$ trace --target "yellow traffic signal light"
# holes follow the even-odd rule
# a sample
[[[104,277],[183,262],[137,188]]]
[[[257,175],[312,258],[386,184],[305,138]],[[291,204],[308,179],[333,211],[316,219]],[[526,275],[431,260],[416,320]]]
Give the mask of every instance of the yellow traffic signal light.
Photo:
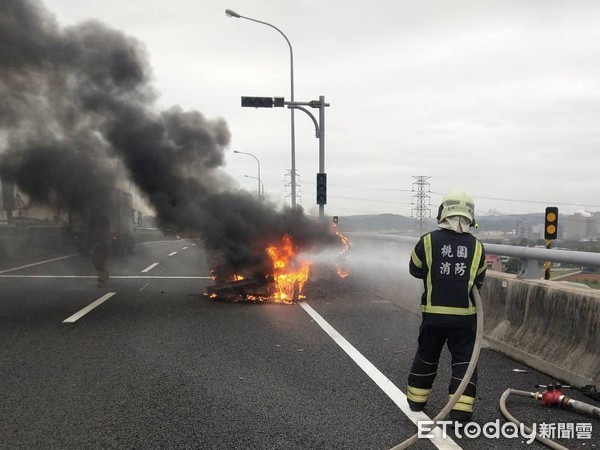
[[[547,240],[553,240],[557,239],[558,231],[558,207],[547,207],[545,211],[545,215],[544,238]]]

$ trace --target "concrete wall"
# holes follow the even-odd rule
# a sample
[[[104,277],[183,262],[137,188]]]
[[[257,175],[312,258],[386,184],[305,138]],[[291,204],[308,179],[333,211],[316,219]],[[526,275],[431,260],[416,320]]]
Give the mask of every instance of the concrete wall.
[[[29,258],[50,256],[61,253],[70,253],[76,251],[71,238],[66,227],[59,225],[42,225],[28,224],[30,225],[14,226],[4,225],[0,226],[0,257],[4,260],[13,260],[17,261]]]
[[[489,272],[482,293],[485,317],[485,338],[491,347],[556,378],[577,386],[592,384],[600,386],[600,291],[576,287],[555,281],[518,279],[513,275]]]
[[[154,228],[136,228],[135,239],[136,243],[141,243],[146,242],[157,241],[165,239],[173,239],[171,238],[166,238],[161,230]]]
[[[77,252],[69,227],[62,225],[48,225],[22,224],[18,226],[3,224],[0,227],[0,259],[16,261],[39,257],[47,257]],[[138,228],[135,237],[136,243],[155,241],[166,239],[162,231],[152,228]]]

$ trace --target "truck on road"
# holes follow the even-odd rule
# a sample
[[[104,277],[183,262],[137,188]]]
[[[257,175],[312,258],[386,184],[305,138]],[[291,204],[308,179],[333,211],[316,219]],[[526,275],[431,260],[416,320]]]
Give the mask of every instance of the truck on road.
[[[116,187],[109,193],[108,206],[108,216],[110,224],[109,234],[112,248],[112,254],[119,254],[132,253],[135,246],[135,220],[131,194]],[[82,254],[89,254],[91,249],[90,234],[89,236],[90,219],[87,214],[75,212],[69,212],[69,223],[73,239],[78,250]]]

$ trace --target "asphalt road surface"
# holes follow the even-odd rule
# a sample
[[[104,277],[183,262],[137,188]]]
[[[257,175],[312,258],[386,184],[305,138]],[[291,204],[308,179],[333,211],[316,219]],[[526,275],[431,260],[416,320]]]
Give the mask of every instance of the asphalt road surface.
[[[108,284],[98,288],[90,259],[75,254],[46,261],[31,261],[13,267],[9,261],[0,261],[0,448],[13,449],[161,448],[202,449],[389,449],[418,431],[412,420],[433,418],[448,400],[449,356],[444,353],[434,391],[426,410],[420,417],[406,411],[404,396],[406,380],[415,349],[420,317],[369,291],[356,272],[345,279],[325,275],[306,285],[307,300],[294,305],[217,302],[201,295],[212,282],[202,245],[173,239],[137,246],[134,255],[111,259]],[[490,421],[507,424],[497,408],[499,397],[507,387],[531,391],[536,383],[552,382],[548,377],[487,349],[482,349],[475,422],[481,427]],[[527,398],[509,398],[509,411],[529,425],[546,423],[554,438],[569,448],[600,448],[600,422],[571,412],[542,407]],[[447,439],[422,439],[412,448],[546,448],[537,442],[527,443],[525,437],[457,437],[449,427]],[[568,394],[594,405],[592,400],[571,389]]]

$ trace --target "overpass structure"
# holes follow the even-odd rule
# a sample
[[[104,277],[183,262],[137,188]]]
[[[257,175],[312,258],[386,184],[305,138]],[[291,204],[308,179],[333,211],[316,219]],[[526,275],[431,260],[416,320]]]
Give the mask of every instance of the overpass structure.
[[[559,281],[541,279],[538,261],[549,261],[600,267],[600,254],[595,253],[489,244],[484,244],[487,253],[524,259],[522,272],[518,275],[489,271],[481,293],[484,307],[485,324],[484,329],[485,342],[493,349],[557,379],[575,386],[600,385],[600,291]],[[386,298],[414,311],[419,308],[418,301],[422,288],[420,280],[399,279],[390,267],[370,274],[365,281]],[[399,258],[407,258],[404,265],[408,266],[408,254],[418,239],[411,237],[369,233],[348,233],[354,243],[361,245],[397,246]]]

